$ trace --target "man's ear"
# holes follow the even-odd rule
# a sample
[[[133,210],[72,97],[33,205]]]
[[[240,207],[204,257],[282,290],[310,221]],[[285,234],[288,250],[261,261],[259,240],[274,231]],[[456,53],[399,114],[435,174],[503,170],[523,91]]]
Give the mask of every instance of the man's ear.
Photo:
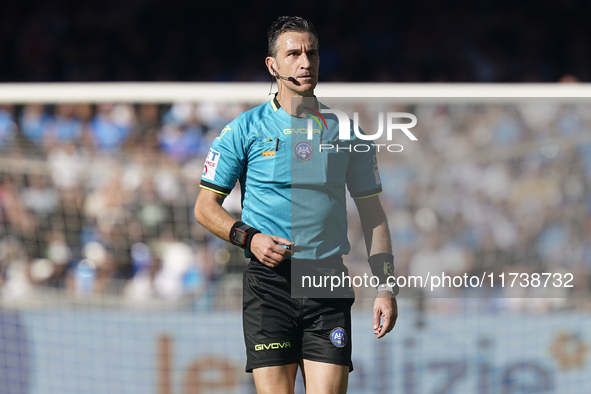
[[[268,56],[265,60],[265,62],[269,72],[272,76],[277,77],[277,73],[276,68],[277,70],[277,64],[275,58]]]

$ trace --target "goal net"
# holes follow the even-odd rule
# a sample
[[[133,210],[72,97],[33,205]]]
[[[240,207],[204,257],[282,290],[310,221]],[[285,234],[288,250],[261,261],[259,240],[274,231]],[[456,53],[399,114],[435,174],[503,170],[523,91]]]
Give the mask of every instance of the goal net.
[[[151,393],[158,394],[255,393],[252,375],[244,372],[245,356],[241,318],[242,276],[247,261],[240,250],[214,237],[194,220],[193,211],[206,156],[213,139],[239,114],[269,100],[265,84],[0,84],[0,394],[58,394]],[[358,114],[361,127],[370,135],[378,130],[381,114],[404,113],[417,117],[411,138],[399,128],[371,142],[382,147],[377,156],[383,191],[380,198],[388,219],[395,257],[395,275],[407,282],[421,278],[425,285],[401,289],[396,329],[378,341],[372,331],[372,294],[360,288],[353,309],[353,371],[349,381],[349,393],[586,393],[591,384],[591,90],[587,85],[452,85],[324,84],[317,89],[318,98],[348,97],[342,111]],[[344,259],[352,274],[367,272],[367,256],[355,205],[348,200],[350,254]],[[223,205],[236,218],[241,217],[240,188],[235,189]],[[304,393],[302,379],[298,376],[295,392]]]

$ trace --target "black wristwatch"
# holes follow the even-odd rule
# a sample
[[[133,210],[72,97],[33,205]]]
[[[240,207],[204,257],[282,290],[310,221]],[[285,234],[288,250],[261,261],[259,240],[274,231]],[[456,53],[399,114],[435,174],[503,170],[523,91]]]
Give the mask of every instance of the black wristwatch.
[[[249,252],[250,252],[250,244],[253,236],[261,232],[255,228],[251,227],[240,221],[237,221],[232,227],[229,235],[229,239],[231,243],[242,248]]]

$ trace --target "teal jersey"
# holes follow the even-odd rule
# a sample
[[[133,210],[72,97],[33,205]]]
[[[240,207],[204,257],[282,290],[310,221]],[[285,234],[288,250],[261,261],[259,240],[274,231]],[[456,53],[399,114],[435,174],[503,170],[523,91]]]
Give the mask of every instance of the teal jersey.
[[[214,141],[206,159],[200,186],[217,193],[228,195],[239,180],[242,196],[242,221],[264,233],[289,239],[303,249],[293,257],[315,260],[349,253],[350,245],[347,239],[346,187],[353,198],[364,198],[376,195],[382,191],[374,148],[370,141],[360,141],[355,138],[345,141],[338,141],[338,120],[332,115],[323,116],[326,123],[315,120],[312,140],[307,139],[307,117],[301,118],[293,117],[282,109],[277,100],[273,100],[243,113],[225,127]],[[369,142],[357,151],[353,148],[360,142]],[[317,101],[318,111],[322,108]],[[326,149],[327,145],[335,148]]]

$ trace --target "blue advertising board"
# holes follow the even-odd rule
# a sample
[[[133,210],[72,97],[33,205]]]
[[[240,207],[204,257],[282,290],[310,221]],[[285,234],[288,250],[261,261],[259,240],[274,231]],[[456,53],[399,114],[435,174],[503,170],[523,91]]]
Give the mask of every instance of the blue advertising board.
[[[52,394],[159,393],[182,394],[217,393],[253,393],[252,376],[244,372],[245,355],[240,312],[204,313],[118,310],[59,310],[16,311],[4,310],[0,314],[0,392],[11,394]],[[588,393],[591,386],[591,316],[582,314],[538,315],[477,315],[428,316],[422,328],[415,327],[413,320],[402,315],[393,332],[378,341],[373,335],[371,314],[355,312],[352,333],[354,371],[350,376],[349,393],[394,393],[409,394],[454,393],[506,394],[529,393]],[[300,377],[296,391],[303,392]]]

